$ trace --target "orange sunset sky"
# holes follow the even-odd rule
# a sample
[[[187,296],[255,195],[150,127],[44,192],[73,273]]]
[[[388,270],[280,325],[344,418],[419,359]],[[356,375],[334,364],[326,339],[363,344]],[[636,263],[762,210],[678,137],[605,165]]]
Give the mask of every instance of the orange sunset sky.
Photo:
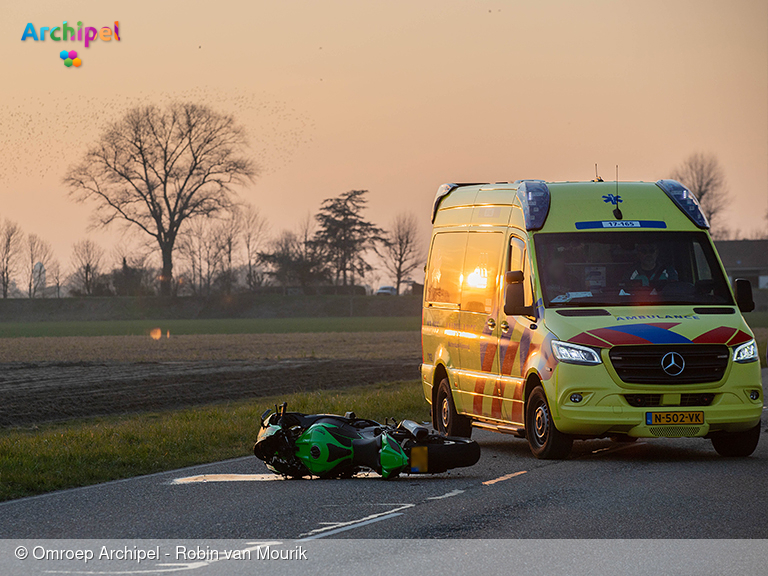
[[[0,31],[2,47],[0,94],[0,217],[12,219],[51,242],[62,262],[68,262],[71,243],[89,235],[109,251],[117,242],[131,243],[118,232],[88,231],[89,206],[72,203],[60,181],[68,166],[78,161],[106,124],[137,103],[190,99],[233,114],[247,128],[262,175],[239,196],[260,207],[275,232],[293,226],[324,199],[356,187],[370,190],[369,218],[385,227],[397,211],[412,210],[429,230],[429,210],[438,184],[453,181],[502,181],[518,179],[591,180],[596,162],[607,181],[619,163],[621,180],[665,178],[687,155],[699,151],[715,154],[723,166],[733,198],[726,224],[744,234],[764,226],[768,199],[768,4],[764,0],[520,1],[247,1],[137,0],[125,2],[71,1],[4,2]],[[121,42],[66,43],[82,57],[82,67],[67,69],[57,55],[63,43],[20,41],[25,25],[58,26],[65,20],[99,28],[120,20]]]

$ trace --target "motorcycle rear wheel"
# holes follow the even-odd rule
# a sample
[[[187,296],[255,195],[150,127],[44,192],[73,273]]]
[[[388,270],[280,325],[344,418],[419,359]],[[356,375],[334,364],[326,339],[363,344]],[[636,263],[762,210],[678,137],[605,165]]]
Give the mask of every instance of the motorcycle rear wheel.
[[[415,442],[410,445],[411,451],[416,447],[427,447],[428,462],[427,469],[419,472],[432,474],[441,473],[453,468],[466,467],[476,464],[480,457],[480,446],[474,441],[466,438],[448,437],[432,435],[427,442]]]

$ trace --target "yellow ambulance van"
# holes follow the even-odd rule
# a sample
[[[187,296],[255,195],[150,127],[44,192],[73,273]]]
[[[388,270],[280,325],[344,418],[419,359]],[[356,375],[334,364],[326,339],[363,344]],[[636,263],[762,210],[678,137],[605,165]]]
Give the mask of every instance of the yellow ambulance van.
[[[749,456],[758,446],[763,397],[756,342],[741,313],[755,309],[749,281],[736,279],[732,291],[708,231],[709,225],[694,195],[678,182],[551,182],[525,180],[512,183],[443,185],[438,189],[432,215],[433,227],[425,281],[422,322],[422,380],[425,397],[431,403],[434,428],[447,435],[470,436],[474,427],[525,437],[537,458],[565,458],[575,439],[610,437],[620,441],[659,437],[698,437],[710,439],[716,451],[723,456]]]

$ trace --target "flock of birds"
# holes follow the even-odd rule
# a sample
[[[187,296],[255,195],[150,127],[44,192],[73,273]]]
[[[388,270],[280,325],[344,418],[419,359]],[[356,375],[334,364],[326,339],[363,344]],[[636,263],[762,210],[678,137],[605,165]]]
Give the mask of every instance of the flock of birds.
[[[250,153],[259,167],[259,174],[266,175],[278,171],[290,163],[297,151],[312,140],[314,124],[310,118],[281,101],[270,98],[268,94],[242,89],[198,87],[190,89],[170,92],[140,91],[133,94],[92,95],[87,93],[71,94],[51,91],[32,98],[3,94],[0,98],[4,112],[0,120],[0,154],[4,161],[0,163],[0,186],[7,191],[23,180],[29,185],[58,186],[68,167],[80,161],[89,147],[97,140],[105,128],[122,117],[127,110],[138,105],[154,104],[162,107],[175,101],[204,104],[219,112],[231,114],[248,132]]]

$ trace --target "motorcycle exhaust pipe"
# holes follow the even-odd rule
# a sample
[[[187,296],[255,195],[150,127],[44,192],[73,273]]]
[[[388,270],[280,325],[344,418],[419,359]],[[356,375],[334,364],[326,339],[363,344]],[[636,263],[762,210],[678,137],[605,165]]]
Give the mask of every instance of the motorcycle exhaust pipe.
[[[421,441],[425,440],[429,434],[429,430],[425,427],[420,425],[412,420],[402,420],[398,426],[408,431],[417,441]]]

